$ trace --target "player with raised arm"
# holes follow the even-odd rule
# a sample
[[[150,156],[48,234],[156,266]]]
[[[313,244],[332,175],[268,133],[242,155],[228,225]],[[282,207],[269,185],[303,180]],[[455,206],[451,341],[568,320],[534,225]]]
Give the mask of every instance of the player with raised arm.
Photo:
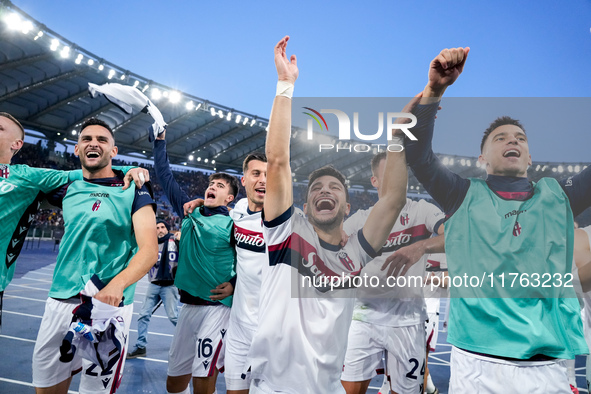
[[[192,377],[194,394],[210,394],[214,392],[218,371],[224,365],[225,340],[232,303],[233,284],[229,282],[235,278],[235,254],[232,234],[233,224],[227,205],[232,202],[238,193],[238,180],[233,176],[223,173],[214,173],[209,178],[209,186],[204,192],[204,206],[185,216],[182,206],[191,200],[175,180],[171,170],[166,150],[165,131],[154,142],[154,158],[156,175],[174,210],[183,219],[179,250],[179,260],[174,284],[180,291],[180,301],[184,304],[181,309],[169,354],[167,385],[167,393],[190,393],[189,386]]]
[[[467,392],[539,392],[570,393],[565,360],[588,352],[582,333],[580,312],[574,290],[555,281],[551,286],[535,287],[536,276],[542,282],[546,277],[559,278],[564,285],[572,275],[573,249],[573,218],[591,204],[591,167],[574,176],[559,182],[551,178],[543,178],[535,184],[527,179],[527,170],[531,162],[527,135],[520,121],[507,117],[497,118],[483,134],[479,161],[486,170],[488,179],[464,179],[447,169],[434,154],[431,146],[435,116],[442,94],[461,75],[469,52],[469,48],[444,49],[430,64],[428,82],[423,92],[423,102],[413,111],[419,121],[413,131],[418,141],[407,141],[407,159],[416,177],[449,217],[445,224],[445,248],[450,276],[481,276],[488,273],[494,275],[494,286],[451,288],[448,340],[452,345],[450,393]],[[500,281],[501,274],[531,278],[534,286],[510,286]]]
[[[383,286],[359,288],[347,345],[347,351],[341,379],[347,394],[365,394],[382,361],[382,355],[386,352],[385,374],[389,377],[393,393],[419,392],[423,385],[423,375],[425,368],[425,344],[424,323],[427,318],[424,308],[423,290],[421,281],[413,281],[413,278],[422,278],[425,274],[426,256],[431,250],[420,249],[420,241],[427,240],[442,227],[444,216],[440,209],[424,200],[416,201],[407,198],[406,203],[398,219],[391,230],[379,256],[364,268],[361,274],[380,278]],[[418,250],[423,261],[414,265],[405,273],[407,280],[404,287],[389,287],[386,281],[386,275],[380,270],[391,253],[405,248]],[[374,156],[371,162],[372,175],[371,182],[381,196],[386,156],[386,152],[381,152]],[[360,210],[345,221],[344,227],[346,234],[353,234],[363,227],[372,209]],[[400,170],[406,170],[405,164]]]
[[[289,60],[286,55],[286,48],[289,37],[285,36],[275,47],[275,63],[278,75],[277,95],[274,100],[266,143],[267,163],[267,182],[263,213],[263,232],[267,246],[269,264],[263,268],[258,326],[248,358],[252,373],[251,393],[290,393],[299,394],[344,392],[340,379],[349,327],[354,304],[354,290],[344,283],[340,288],[332,290],[328,286],[310,284],[358,274],[362,267],[375,256],[385,241],[405,202],[406,171],[396,170],[405,167],[404,153],[390,153],[386,162],[386,170],[389,176],[384,179],[384,192],[363,229],[351,236],[344,247],[340,245],[343,220],[349,209],[347,184],[342,174],[332,167],[323,167],[313,172],[309,178],[306,203],[303,208],[308,217],[294,213],[289,149],[291,132],[291,100],[294,84],[299,74],[295,54]]]
[[[234,222],[234,228],[233,232],[236,251],[236,283],[230,317],[228,332],[226,336],[226,349],[224,365],[227,394],[248,394],[251,379],[249,370],[245,372],[246,358],[258,325],[258,313],[260,293],[262,267],[268,264],[262,230],[261,214],[263,207],[266,187],[267,161],[265,154],[256,152],[248,155],[243,162],[243,176],[240,180],[246,191],[246,197],[237,202],[230,215]],[[203,199],[191,201],[185,212],[192,213],[194,208],[203,204]]]
[[[158,252],[155,228],[155,204],[146,186],[139,189],[133,187],[122,190],[124,174],[111,168],[111,160],[117,153],[113,132],[105,122],[92,118],[83,123],[74,152],[80,159],[84,180],[74,181],[64,186],[50,198],[50,202],[65,208],[63,213],[65,228],[49,294],[33,353],[33,382],[37,393],[67,393],[73,374],[83,371],[80,383],[80,392],[114,393],[119,384],[125,360],[125,350],[133,309],[135,283],[144,276],[156,261]],[[124,343],[113,343],[112,349],[118,349],[118,359],[113,366],[98,365],[73,353],[69,359],[60,355],[64,340],[72,322],[73,315],[80,307],[81,295],[92,296],[85,301],[94,308],[109,306],[119,307],[113,317],[123,324],[122,336]],[[101,355],[110,358],[111,352]],[[89,293],[90,288],[99,292]]]

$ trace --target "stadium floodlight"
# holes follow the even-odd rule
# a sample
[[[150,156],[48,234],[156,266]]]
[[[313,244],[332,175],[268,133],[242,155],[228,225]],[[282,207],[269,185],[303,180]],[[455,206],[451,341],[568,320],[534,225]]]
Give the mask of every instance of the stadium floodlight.
[[[188,110],[191,110],[193,107],[194,106],[193,101],[189,101],[185,104],[185,108]]]
[[[195,110],[199,110],[202,106],[202,103],[199,103],[195,108]]]
[[[104,65],[102,64],[100,64],[98,68],[100,72],[101,71],[104,69]]]
[[[82,54],[78,54],[78,55],[75,60],[76,65],[77,64],[80,64],[83,59],[83,55]]]
[[[245,116],[244,118],[243,125],[246,125],[248,123],[249,119],[249,118]]]
[[[232,117],[232,113],[233,112],[229,111],[226,117],[226,120],[229,121],[230,121]]]
[[[450,166],[454,165],[454,159],[452,158],[449,159],[449,164]]]
[[[194,156],[193,155],[189,155],[188,158],[191,162],[192,161],[194,160]]]
[[[108,79],[112,79],[115,74],[115,70],[111,69],[109,72],[108,77]]]
[[[538,164],[535,169],[535,171],[539,171],[541,167],[542,166]]]
[[[211,163],[212,165],[215,164],[215,160],[212,160]]]
[[[24,21],[21,26],[21,32],[26,35],[27,34],[32,30],[34,29],[32,22],[27,20],[28,21]]]
[[[169,92],[167,91],[163,91],[162,96],[166,98],[170,97],[169,96]]]
[[[50,47],[50,50],[55,51],[56,51],[59,46],[59,41],[56,39],[52,39]]]
[[[123,73],[120,78],[122,80],[124,80],[126,77],[125,73],[124,75]]]
[[[178,103],[181,99],[181,94],[177,91],[171,91],[169,94],[169,101],[172,103]]]
[[[205,163],[208,163],[208,159],[206,157],[204,160]]]
[[[470,167],[471,167],[471,162],[468,158],[466,161],[466,165]]]
[[[62,134],[59,132],[58,131],[57,136],[60,136]]]
[[[93,59],[89,59],[87,63],[90,67],[91,66],[94,65],[94,61]]]
[[[157,100],[161,98],[162,94],[158,88],[153,88],[151,91],[151,98],[155,100]]]
[[[238,113],[235,119],[235,121],[236,123],[240,123],[241,117],[240,113],[239,115]]]
[[[133,85],[133,87],[137,87],[139,85],[139,81],[137,80],[136,80]]]
[[[564,169],[560,164],[557,168],[557,170],[560,174],[561,173],[565,170]]]
[[[575,165],[574,170],[576,173],[580,172],[581,167],[579,166],[581,165]]]
[[[552,172],[556,172],[557,170],[556,166],[555,168],[554,166],[552,169]]]
[[[442,161],[442,162],[444,165],[448,165],[449,163],[449,159],[448,157],[444,157]]]
[[[34,40],[37,40],[44,35],[44,32],[40,30],[35,37]]]
[[[218,113],[219,117],[223,119],[224,117],[223,111],[221,110],[219,110]]]
[[[216,115],[216,111],[214,107],[210,107],[210,112],[212,116],[215,116]]]
[[[147,83],[142,90],[142,92],[146,92],[144,91],[148,90],[149,86]]]
[[[252,119],[251,123],[250,124],[251,127],[254,126],[255,122],[256,124],[256,119]]]
[[[198,157],[197,160],[199,163],[201,161],[201,157]]]
[[[460,164],[463,166],[467,165],[466,164],[466,160],[462,158],[460,161]]]
[[[17,30],[21,28],[22,22],[20,16],[16,13],[13,12],[8,15],[4,19],[9,29],[13,30]]]
[[[70,54],[70,47],[68,46],[64,46],[61,51],[60,54],[62,58],[68,58]]]
[[[77,131],[76,130],[72,130],[71,134],[74,135],[78,134],[77,133]]]
[[[573,168],[572,165],[568,165],[567,170],[568,168],[568,172],[573,172]]]

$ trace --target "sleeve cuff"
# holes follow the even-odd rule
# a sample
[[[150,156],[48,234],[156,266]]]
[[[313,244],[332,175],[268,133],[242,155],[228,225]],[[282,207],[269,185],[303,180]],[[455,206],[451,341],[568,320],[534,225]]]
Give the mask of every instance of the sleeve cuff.
[[[377,252],[376,252],[366,239],[363,233],[363,228],[361,228],[358,232],[358,239],[360,244],[363,249],[370,257],[374,258],[380,255],[379,251]]]
[[[284,223],[291,218],[292,214],[293,216],[294,208],[292,204],[284,213],[270,221],[265,221],[264,212],[264,208],[261,214],[262,219],[263,221],[263,225],[268,228],[271,228],[276,227]]]

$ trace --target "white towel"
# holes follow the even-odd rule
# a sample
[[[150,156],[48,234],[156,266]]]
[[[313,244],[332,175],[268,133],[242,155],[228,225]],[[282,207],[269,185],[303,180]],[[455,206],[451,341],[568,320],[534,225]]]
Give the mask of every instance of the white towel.
[[[149,141],[152,142],[156,137],[166,130],[167,124],[164,120],[160,110],[149,100],[147,96],[137,89],[131,86],[114,83],[108,83],[101,85],[97,85],[92,83],[88,83],[91,97],[95,98],[98,94],[102,94],[111,102],[130,115],[134,109],[146,113],[147,113],[155,120],[149,130]]]

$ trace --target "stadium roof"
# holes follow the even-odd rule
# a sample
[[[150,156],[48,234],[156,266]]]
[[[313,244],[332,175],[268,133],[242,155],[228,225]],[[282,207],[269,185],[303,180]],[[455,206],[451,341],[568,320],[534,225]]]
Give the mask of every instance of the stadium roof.
[[[6,0],[0,0],[0,111],[8,112],[18,118],[26,128],[40,132],[46,139],[62,143],[75,143],[77,128],[88,117],[97,117],[107,122],[114,129],[120,153],[150,159],[152,148],[148,140],[148,129],[153,121],[148,115],[141,113],[126,114],[102,97],[92,99],[88,92],[88,83],[102,84],[112,82],[135,86],[149,96],[161,111],[167,124],[167,141],[169,156],[174,164],[186,163],[196,167],[220,170],[232,169],[240,171],[243,158],[252,151],[263,151],[268,119],[244,112],[189,94],[177,91],[118,66],[82,48],[40,23]],[[291,154],[293,177],[301,181],[313,170],[325,164],[331,164],[343,171],[352,185],[371,187],[369,181],[371,176],[370,159],[368,153],[349,153],[345,150],[324,152],[319,152],[305,140],[303,131],[294,130],[292,134]],[[584,163],[535,163],[529,176],[535,180],[542,176],[559,176],[563,172],[577,172],[586,167]],[[474,157],[441,156],[445,164],[464,177],[477,177],[485,175]],[[412,175],[409,180],[410,192],[418,193],[423,189]],[[344,149],[348,146],[334,139],[330,142]]]

